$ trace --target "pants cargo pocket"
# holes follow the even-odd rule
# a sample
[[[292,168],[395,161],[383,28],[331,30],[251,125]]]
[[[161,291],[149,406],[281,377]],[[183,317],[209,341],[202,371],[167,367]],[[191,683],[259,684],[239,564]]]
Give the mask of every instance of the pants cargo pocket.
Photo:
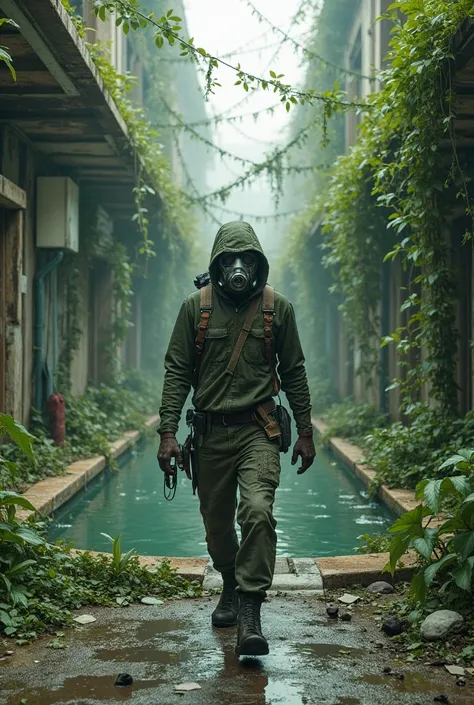
[[[257,466],[257,480],[263,484],[267,483],[276,488],[279,486],[280,476],[280,468],[279,457],[274,454],[267,451],[265,451],[258,455]]]

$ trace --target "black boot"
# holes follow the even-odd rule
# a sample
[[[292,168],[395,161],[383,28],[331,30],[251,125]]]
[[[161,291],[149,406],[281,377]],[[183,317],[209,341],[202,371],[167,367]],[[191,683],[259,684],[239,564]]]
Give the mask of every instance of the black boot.
[[[238,624],[237,643],[235,651],[238,656],[260,656],[267,655],[269,651],[268,643],[262,633],[261,629],[260,612],[263,600],[259,595],[243,594],[241,596]]]
[[[217,606],[212,615],[212,626],[219,628],[226,628],[235,626],[237,621],[239,606],[238,596],[236,590],[237,585],[234,572],[223,574],[223,589]]]

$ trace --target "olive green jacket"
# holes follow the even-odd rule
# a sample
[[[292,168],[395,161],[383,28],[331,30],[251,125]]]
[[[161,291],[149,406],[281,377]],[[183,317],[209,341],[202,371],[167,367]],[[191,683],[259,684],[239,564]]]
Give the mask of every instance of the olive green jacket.
[[[207,412],[226,413],[251,408],[273,396],[272,374],[265,353],[263,315],[259,308],[233,376],[226,375],[226,368],[239,334],[243,326],[251,299],[257,296],[261,298],[270,267],[252,227],[241,220],[223,225],[216,236],[211,255],[209,270],[213,287],[213,308],[204,346],[198,383],[194,390],[193,403],[196,409]],[[165,375],[160,413],[160,433],[177,431],[183,406],[191,388],[195,363],[195,337],[200,318],[200,292],[196,291],[184,301],[178,316],[165,358]],[[275,313],[272,330],[278,375],[292,410],[298,431],[311,431],[311,407],[303,354],[298,334],[293,307],[282,294],[275,292]],[[218,256],[225,252],[241,252],[251,250],[259,254],[258,286],[249,299],[237,306],[222,290],[218,283]]]

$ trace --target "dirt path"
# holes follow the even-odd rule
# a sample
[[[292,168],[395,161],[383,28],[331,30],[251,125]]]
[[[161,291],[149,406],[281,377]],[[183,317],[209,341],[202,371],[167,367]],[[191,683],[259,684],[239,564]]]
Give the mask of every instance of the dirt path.
[[[212,631],[209,625],[212,602],[205,598],[156,606],[135,606],[121,610],[105,609],[86,610],[98,619],[95,623],[67,631],[60,640],[68,647],[56,650],[48,647],[51,636],[31,646],[16,649],[13,657],[0,663],[0,704],[5,705],[95,705],[130,701],[138,705],[168,705],[174,702],[196,705],[304,705],[323,703],[330,705],[396,705],[433,703],[435,695],[446,694],[451,705],[467,705],[474,701],[474,678],[463,688],[456,686],[455,680],[441,669],[403,665],[396,662],[389,641],[369,617],[363,617],[363,609],[357,610],[351,623],[333,622],[326,617],[325,604],[315,598],[291,597],[273,597],[264,607],[264,627],[270,642],[271,655],[261,660],[238,660],[234,654],[235,630]],[[118,688],[113,684],[119,672],[131,673],[135,682],[130,688]],[[202,689],[181,695],[175,694],[174,685],[196,681]],[[387,665],[404,676],[403,680],[382,672]]]

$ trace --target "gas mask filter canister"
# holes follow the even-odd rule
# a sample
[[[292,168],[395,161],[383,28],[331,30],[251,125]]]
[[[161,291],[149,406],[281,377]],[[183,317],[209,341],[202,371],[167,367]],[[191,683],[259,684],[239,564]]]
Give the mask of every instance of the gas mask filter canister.
[[[241,253],[225,253],[221,255],[219,263],[220,275],[219,283],[227,292],[235,294],[241,294],[249,292],[256,287],[257,283],[256,278],[258,267],[258,259],[256,254],[252,252],[243,252]]]

